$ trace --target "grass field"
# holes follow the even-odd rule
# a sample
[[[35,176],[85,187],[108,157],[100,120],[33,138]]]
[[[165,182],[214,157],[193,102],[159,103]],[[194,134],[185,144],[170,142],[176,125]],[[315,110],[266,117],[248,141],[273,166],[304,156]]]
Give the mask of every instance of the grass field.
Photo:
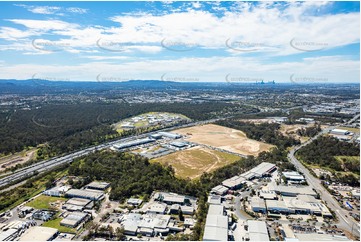
[[[192,127],[176,130],[173,132],[186,136],[186,140],[197,143],[208,145],[219,148],[229,151],[244,155],[257,155],[261,152],[270,150],[271,148],[275,146],[247,138],[244,132],[237,130],[217,125],[211,124],[195,126]]]
[[[69,228],[70,227],[61,226],[60,223],[63,218],[58,218],[44,222],[42,226],[47,227],[58,229],[60,232],[65,233],[74,233],[76,232],[75,229]]]
[[[183,178],[187,178],[194,179],[200,176],[205,172],[210,172],[218,168],[236,161],[240,159],[238,156],[206,148],[200,147],[194,147],[189,149],[180,151],[164,156],[151,160],[151,162],[159,162],[165,165],[171,165],[175,169],[176,175]]]
[[[342,162],[343,162],[343,159],[346,159],[346,161],[356,162],[360,162],[360,157],[358,156],[335,156],[336,159]]]
[[[68,200],[65,198],[57,197],[53,197],[42,195],[27,203],[26,206],[28,206],[32,207],[36,209],[53,209],[56,207],[51,206],[50,203],[53,203],[58,201],[61,202]]]

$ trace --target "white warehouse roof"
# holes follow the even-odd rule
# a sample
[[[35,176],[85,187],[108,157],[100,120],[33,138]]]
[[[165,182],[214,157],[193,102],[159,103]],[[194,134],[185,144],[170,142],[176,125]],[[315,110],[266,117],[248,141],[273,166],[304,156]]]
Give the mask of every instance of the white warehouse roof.
[[[269,237],[267,227],[266,222],[262,221],[252,220],[248,220],[247,222],[248,226],[248,230],[250,241],[269,241]]]

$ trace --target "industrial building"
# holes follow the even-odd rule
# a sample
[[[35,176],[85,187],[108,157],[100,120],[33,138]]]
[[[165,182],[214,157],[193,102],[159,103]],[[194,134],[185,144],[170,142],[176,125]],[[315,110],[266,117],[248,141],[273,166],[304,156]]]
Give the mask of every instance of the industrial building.
[[[64,195],[71,187],[69,186],[62,186],[60,187],[54,187],[44,191],[43,194],[48,196],[59,197]]]
[[[252,211],[256,212],[257,213],[266,213],[267,211],[266,207],[265,202],[264,200],[258,197],[254,196],[253,198],[252,196],[251,203],[250,201]]]
[[[94,191],[90,190],[72,189],[71,189],[65,193],[65,196],[71,198],[79,198],[88,199],[93,201],[97,201],[103,199],[104,197],[104,196],[103,192]]]
[[[332,215],[328,208],[318,200],[317,200],[310,196],[299,196],[295,197],[283,197],[283,201],[273,200],[266,200],[266,205],[268,213],[295,214],[311,214],[325,217],[332,218]]]
[[[158,214],[165,214],[167,207],[168,206],[164,203],[156,202],[154,203],[150,206],[148,207],[147,212],[147,213]]]
[[[187,142],[175,141],[176,142],[171,142],[170,145],[176,148],[181,149],[187,147],[188,147],[189,144]]]
[[[219,185],[217,186],[213,188],[212,187],[211,193],[218,195],[223,195],[227,193],[229,189],[229,188],[226,187],[222,185]]]
[[[175,193],[165,192],[158,192],[154,194],[154,200],[162,202],[167,204],[168,205],[178,204],[179,205],[189,205],[196,204],[196,198],[190,196],[180,195]]]
[[[348,135],[351,133],[347,130],[341,129],[334,129],[330,131],[330,134],[337,135]]]
[[[206,221],[203,238],[203,241],[227,241],[228,239],[228,217],[224,215],[224,208],[222,205],[210,204],[207,216]]]
[[[85,221],[89,218],[89,214],[80,212],[71,212],[73,213],[69,213],[65,218],[61,220],[60,225],[68,227],[73,228],[77,227],[78,225]]]
[[[275,191],[278,194],[285,196],[291,196],[295,197],[298,195],[308,195],[316,197],[317,195],[317,193],[309,186],[294,186],[276,185],[271,185],[270,183],[269,187],[271,191]]]
[[[119,150],[123,149],[128,148],[139,145],[150,143],[155,141],[155,139],[147,137],[148,138],[139,139],[123,143],[120,143],[113,145],[113,149],[118,150]]]
[[[143,215],[135,213],[128,213],[122,223],[124,229],[124,233],[128,235],[135,235],[140,234],[145,236],[166,235],[170,232],[172,227],[173,223],[170,223],[171,215],[161,215],[157,214],[157,215],[153,214],[153,215],[149,214]]]
[[[37,210],[39,211],[35,211],[32,215],[32,218],[38,220],[47,221],[51,219],[56,213],[56,211],[50,210]]]
[[[130,205],[135,206],[139,206],[141,205],[143,201],[142,199],[130,198],[127,200],[127,204]]]
[[[19,241],[50,241],[54,239],[58,235],[59,231],[56,229],[47,227],[39,226],[33,226],[35,227],[31,227],[20,237]]]
[[[159,132],[157,133],[163,137],[165,137],[173,139],[177,139],[182,137],[182,135],[174,133],[166,132]]]
[[[262,221],[254,220],[248,220],[247,223],[248,230],[247,234],[249,239],[249,241],[269,241],[269,235],[266,222]]]
[[[266,202],[267,211],[270,213],[280,214],[278,213],[284,214],[288,214],[289,212],[289,210],[287,206],[284,201],[276,200],[268,200],[264,201]]]
[[[295,171],[290,171],[292,172],[282,172],[282,174],[289,183],[301,183],[305,182],[305,177],[299,173]]]
[[[276,200],[278,199],[277,195],[274,191],[266,190],[260,190],[259,193],[259,197],[266,200]]]
[[[107,189],[109,186],[110,188],[110,183],[98,181],[94,181],[85,186],[85,188],[94,190],[98,190],[103,191]]]
[[[271,173],[275,171],[277,167],[274,164],[266,162],[262,162],[262,163],[248,171],[240,175],[242,177],[246,179],[247,180],[251,180],[256,178],[260,178],[270,176]]]
[[[244,177],[238,176],[234,176],[234,177],[227,179],[222,182],[222,185],[232,190],[236,190],[241,188],[246,182],[246,179]]]
[[[69,211],[82,211],[86,209],[91,209],[94,207],[94,203],[92,200],[80,198],[70,198],[62,207],[62,209],[65,209]]]
[[[216,195],[212,194],[208,196],[208,203],[211,204],[221,204],[222,198],[220,195]]]

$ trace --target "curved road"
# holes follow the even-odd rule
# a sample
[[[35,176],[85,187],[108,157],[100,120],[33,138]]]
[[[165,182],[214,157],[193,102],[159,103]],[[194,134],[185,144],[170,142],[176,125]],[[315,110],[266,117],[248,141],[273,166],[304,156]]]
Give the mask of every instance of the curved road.
[[[360,237],[360,227],[359,223],[352,218],[349,217],[347,218],[348,211],[340,207],[339,203],[335,200],[333,196],[322,186],[321,182],[318,178],[313,176],[305,166],[303,166],[301,162],[295,158],[295,153],[301,148],[309,144],[320,136],[327,133],[336,127],[328,127],[312,138],[306,142],[301,145],[297,146],[290,150],[288,157],[289,161],[294,164],[297,169],[298,170],[303,173],[309,185],[313,187],[320,195],[321,199],[326,202],[328,207],[334,211],[337,215],[339,219],[338,226],[339,227],[351,232],[354,235]]]

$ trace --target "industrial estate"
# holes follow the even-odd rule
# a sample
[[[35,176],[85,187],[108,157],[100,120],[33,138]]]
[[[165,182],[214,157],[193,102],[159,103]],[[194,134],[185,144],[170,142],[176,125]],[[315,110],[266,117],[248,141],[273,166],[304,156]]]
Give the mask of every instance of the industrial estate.
[[[0,241],[285,241],[292,242],[315,241],[361,241],[360,222],[360,1],[318,1],[34,1],[30,2],[0,1]]]

